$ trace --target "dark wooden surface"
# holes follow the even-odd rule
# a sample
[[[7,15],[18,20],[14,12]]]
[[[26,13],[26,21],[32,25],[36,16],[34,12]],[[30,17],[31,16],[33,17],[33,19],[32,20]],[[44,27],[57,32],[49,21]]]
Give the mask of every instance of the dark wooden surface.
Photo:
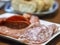
[[[40,17],[41,19],[46,20],[51,22],[59,23],[60,24],[60,0],[56,0],[59,3],[59,7],[58,10],[52,14],[50,14],[46,16],[46,15],[45,16],[42,16]],[[60,35],[59,35],[54,39],[46,45],[60,45]],[[12,45],[12,44],[3,43],[3,42],[1,42],[1,40],[0,40],[0,45]],[[0,9],[0,14],[2,14],[5,13],[4,9]],[[14,44],[13,44],[14,45]],[[17,45],[17,44],[16,45]]]

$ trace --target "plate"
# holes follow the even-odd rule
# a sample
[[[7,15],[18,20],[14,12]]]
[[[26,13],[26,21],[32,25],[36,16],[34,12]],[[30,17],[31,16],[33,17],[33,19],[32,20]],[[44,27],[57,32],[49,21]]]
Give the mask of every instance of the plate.
[[[6,3],[10,1],[11,0],[0,0],[0,7],[1,9],[4,5],[5,6]]]
[[[0,8],[2,8],[5,4],[5,2],[0,1]]]
[[[51,41],[53,39],[60,34],[60,24],[49,22],[44,20],[40,20],[40,23],[43,24],[48,25],[53,24],[57,24],[55,25],[59,26],[59,28],[57,32],[47,41],[46,42],[41,44],[41,45],[45,45]],[[0,14],[0,18],[6,18],[14,15],[16,14],[9,13],[5,13],[1,15]],[[19,39],[16,39],[9,36],[0,35],[1,36],[6,38],[16,40],[14,41],[20,42]]]
[[[58,2],[54,1],[54,3],[52,7],[47,11],[38,13],[32,13],[32,14],[41,16],[42,15],[54,13],[58,8],[59,7]],[[14,11],[11,7],[11,2],[8,2],[5,7],[5,11],[9,13],[15,13],[24,14],[18,11]]]

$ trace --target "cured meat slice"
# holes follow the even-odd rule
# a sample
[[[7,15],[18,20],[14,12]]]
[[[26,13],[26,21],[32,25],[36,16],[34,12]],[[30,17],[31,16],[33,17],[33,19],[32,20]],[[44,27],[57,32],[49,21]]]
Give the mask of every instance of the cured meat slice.
[[[28,19],[29,19],[31,24],[35,24],[34,27],[39,26],[40,26],[40,20],[39,22],[40,19],[38,17],[27,13],[28,14],[24,14],[23,16]]]
[[[0,34],[7,36],[12,36],[10,37],[18,38],[23,32],[24,34],[24,29],[15,29],[9,28],[5,26],[0,26]]]
[[[46,41],[52,36],[55,29],[56,29],[56,25],[51,25],[47,27],[48,26],[41,25],[43,26],[38,27],[34,27],[27,30],[21,35],[19,39],[23,42],[25,42],[26,39],[26,43],[29,43],[32,44],[30,43],[35,44],[40,44]],[[54,27],[54,28],[53,29],[53,27]]]

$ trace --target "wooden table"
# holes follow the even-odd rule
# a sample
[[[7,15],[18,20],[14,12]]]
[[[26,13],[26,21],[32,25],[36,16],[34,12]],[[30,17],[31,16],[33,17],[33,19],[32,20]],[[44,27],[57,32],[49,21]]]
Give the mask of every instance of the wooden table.
[[[46,16],[41,16],[40,18],[44,20],[46,20],[52,22],[59,23],[60,25],[60,6],[59,6],[58,10],[54,13],[52,14],[50,14]],[[47,44],[48,45],[60,45],[60,35],[57,36],[57,37]],[[0,42],[0,45],[13,45],[11,44],[5,44],[7,43]],[[3,14],[5,12],[2,8],[0,11],[0,14]],[[57,0],[57,1],[59,4],[60,5],[60,4],[60,0]]]

